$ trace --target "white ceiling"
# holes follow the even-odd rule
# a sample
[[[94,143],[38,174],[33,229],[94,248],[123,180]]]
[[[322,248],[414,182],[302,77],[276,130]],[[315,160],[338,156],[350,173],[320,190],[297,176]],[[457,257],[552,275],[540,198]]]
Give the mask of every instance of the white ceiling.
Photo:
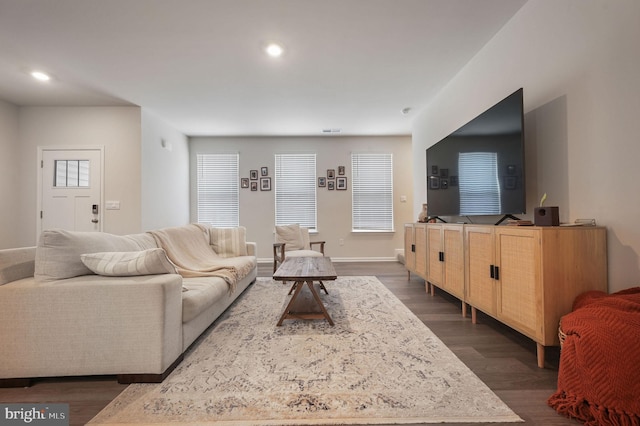
[[[412,118],[490,39],[522,6],[527,0],[0,0],[0,99],[22,106],[77,105],[139,105],[187,135],[321,135],[323,129],[341,129],[343,135],[410,135]],[[261,49],[271,40],[283,44],[287,52],[279,59],[268,58]],[[51,73],[53,80],[43,85],[31,78],[28,72],[35,68]],[[405,117],[400,111],[407,106],[413,111]]]

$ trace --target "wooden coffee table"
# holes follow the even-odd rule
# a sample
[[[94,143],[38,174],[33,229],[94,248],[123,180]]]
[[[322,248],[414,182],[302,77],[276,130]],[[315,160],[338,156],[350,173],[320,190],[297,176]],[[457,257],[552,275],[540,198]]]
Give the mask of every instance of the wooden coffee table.
[[[277,324],[280,327],[285,319],[326,319],[332,327],[334,323],[326,309],[319,295],[314,286],[314,281],[319,282],[320,288],[327,292],[322,281],[337,280],[337,274],[329,257],[287,257],[274,274],[272,279],[285,282],[288,281],[294,281],[289,294],[293,291],[292,296]],[[309,289],[311,293],[312,299],[316,303],[304,303],[302,294],[305,287]],[[313,310],[314,307],[321,311]]]

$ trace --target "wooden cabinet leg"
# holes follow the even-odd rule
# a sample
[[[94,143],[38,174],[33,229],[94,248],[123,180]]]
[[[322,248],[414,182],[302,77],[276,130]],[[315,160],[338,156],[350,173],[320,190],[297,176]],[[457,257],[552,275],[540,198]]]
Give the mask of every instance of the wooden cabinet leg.
[[[544,368],[545,360],[545,348],[542,344],[538,343],[537,344],[537,363],[539,368]]]
[[[431,285],[431,295],[432,297],[435,296],[435,287],[432,283]]]
[[[411,274],[409,270],[407,270],[407,281],[410,281],[411,277],[410,274]]]
[[[476,308],[472,306],[471,309],[471,315],[472,323],[475,324],[477,323],[477,312]]]
[[[462,317],[465,318],[466,318],[467,308],[467,306],[465,302],[463,301],[461,302],[462,308]]]

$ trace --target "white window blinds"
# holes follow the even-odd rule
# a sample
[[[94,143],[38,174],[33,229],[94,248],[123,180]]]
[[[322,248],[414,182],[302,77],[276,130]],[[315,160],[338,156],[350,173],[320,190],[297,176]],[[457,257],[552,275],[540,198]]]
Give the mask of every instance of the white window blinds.
[[[352,227],[353,231],[393,231],[393,164],[392,153],[352,153]]]
[[[460,212],[462,216],[480,214],[500,214],[501,210],[501,203],[497,155],[495,152],[464,152],[459,154],[458,162],[459,176],[460,206]]]
[[[296,154],[275,154],[275,215],[276,225],[285,225],[297,223],[312,230],[317,230],[316,189],[316,154],[294,153]]]
[[[239,156],[236,152],[231,154],[197,154],[197,222],[217,227],[234,227],[239,225]]]

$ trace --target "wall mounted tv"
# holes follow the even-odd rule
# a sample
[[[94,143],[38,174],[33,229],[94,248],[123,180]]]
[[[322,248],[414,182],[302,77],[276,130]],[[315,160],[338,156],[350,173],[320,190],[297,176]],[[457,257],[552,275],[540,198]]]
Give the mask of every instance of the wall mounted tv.
[[[523,89],[521,88],[440,141],[426,150],[427,170],[427,195],[428,213],[430,217],[457,216],[504,215],[498,224],[508,217],[515,218],[514,214],[524,214],[526,210],[525,177],[524,168],[524,138]]]

